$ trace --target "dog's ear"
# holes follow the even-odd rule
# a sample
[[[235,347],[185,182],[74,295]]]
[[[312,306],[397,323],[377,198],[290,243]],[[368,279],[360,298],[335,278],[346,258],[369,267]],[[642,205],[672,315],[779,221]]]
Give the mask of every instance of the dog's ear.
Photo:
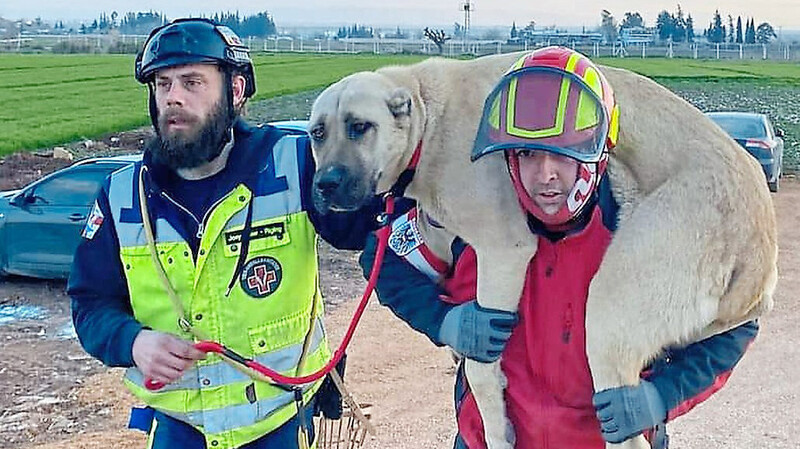
[[[406,89],[401,87],[396,89],[391,95],[387,102],[388,107],[390,111],[395,118],[399,118],[405,116],[409,116],[411,112],[411,103],[412,105],[411,93]]]

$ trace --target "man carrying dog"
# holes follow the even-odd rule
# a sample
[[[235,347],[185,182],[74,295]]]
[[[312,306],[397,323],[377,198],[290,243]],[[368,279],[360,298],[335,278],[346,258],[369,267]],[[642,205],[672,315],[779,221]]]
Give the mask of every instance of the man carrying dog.
[[[254,380],[214,355],[207,356],[193,347],[194,341],[210,339],[285,374],[305,375],[326,365],[331,356],[322,324],[322,298],[319,290],[315,230],[338,247],[359,247],[372,222],[354,214],[316,214],[309,199],[314,166],[307,137],[268,126],[251,127],[240,116],[246,102],[255,92],[255,75],[247,49],[230,29],[203,19],[180,19],[153,31],[136,60],[135,78],[148,86],[150,115],[157,136],[144,154],[142,161],[112,174],[101,191],[76,254],[68,288],[72,300],[74,325],[83,348],[108,366],[128,367],[125,383],[149,408],[133,412],[130,426],[149,431],[148,449],[306,448],[313,445],[312,410],[322,382],[315,382],[294,390]],[[166,385],[158,391],[148,390],[148,379]]]
[[[495,151],[502,151],[520,205],[527,214],[529,230],[538,236],[538,249],[529,264],[518,314],[482,308],[475,302],[477,275],[476,253],[458,237],[451,242],[453,261],[438,260],[415,233],[416,221],[427,220],[426,226],[437,226],[423,211],[412,210],[394,221],[393,232],[377,286],[379,300],[413,328],[429,337],[437,346],[447,345],[462,356],[481,362],[493,362],[502,355],[501,366],[509,382],[505,391],[506,409],[516,432],[517,449],[604,449],[605,442],[618,443],[645,432],[654,448],[667,447],[665,423],[685,413],[722,387],[759,329],[754,321],[686,347],[667,349],[642,375],[640,385],[594,392],[586,352],[584,317],[589,287],[616,229],[618,207],[612,195],[607,170],[608,153],[616,143],[619,117],[612,90],[601,73],[586,57],[568,49],[552,47],[525,55],[505,76],[487,100],[473,152],[473,160]],[[463,375],[463,364],[457,376],[455,397],[458,428],[455,448],[484,448],[483,425],[474,399]],[[374,259],[375,239],[370,237],[360,262],[366,273]]]

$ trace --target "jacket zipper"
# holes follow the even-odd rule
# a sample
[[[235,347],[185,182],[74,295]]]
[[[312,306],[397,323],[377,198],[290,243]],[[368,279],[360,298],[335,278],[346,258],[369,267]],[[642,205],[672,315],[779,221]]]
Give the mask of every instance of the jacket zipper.
[[[187,214],[197,223],[198,229],[196,235],[197,239],[201,239],[203,234],[203,225],[201,221],[192,213],[185,207],[183,206],[164,192],[161,192],[161,196],[183,211]]]
[[[196,222],[198,226],[196,234],[196,238],[201,240],[204,234],[205,224],[211,213],[220,203],[226,199],[228,195],[223,196],[214,203],[212,205],[204,215],[202,220],[200,220],[186,208],[179,203],[164,192],[160,192],[162,196],[180,209],[186,213]]]
[[[562,342],[566,344],[570,342],[572,326],[573,319],[572,304],[568,303],[566,309],[564,313],[562,325]]]
[[[201,220],[198,224],[197,238],[202,239],[206,224],[207,220],[210,216],[213,210],[229,196],[229,194],[224,195],[215,202],[212,205],[206,212],[203,217],[202,222]]]

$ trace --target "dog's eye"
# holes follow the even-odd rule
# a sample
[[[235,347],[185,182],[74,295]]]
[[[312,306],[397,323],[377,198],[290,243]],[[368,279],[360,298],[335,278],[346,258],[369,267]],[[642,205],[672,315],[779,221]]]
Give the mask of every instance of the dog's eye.
[[[321,141],[324,139],[325,135],[325,129],[323,124],[320,124],[315,126],[308,132],[313,140],[317,141]]]
[[[348,134],[349,138],[354,140],[359,138],[363,136],[367,131],[373,127],[373,124],[369,122],[354,122],[349,125],[348,130]]]

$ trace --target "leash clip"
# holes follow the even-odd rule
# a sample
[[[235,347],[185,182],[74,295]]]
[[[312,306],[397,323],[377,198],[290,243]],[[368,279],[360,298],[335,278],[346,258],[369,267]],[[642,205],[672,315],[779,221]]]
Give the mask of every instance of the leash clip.
[[[382,203],[383,207],[381,212],[377,214],[375,219],[379,227],[383,227],[387,225],[391,216],[394,212],[394,199],[395,195],[393,191],[391,190],[386,192],[381,195]]]
[[[387,225],[389,220],[389,216],[387,213],[383,212],[376,216],[376,223],[377,223],[379,227],[383,227]]]

